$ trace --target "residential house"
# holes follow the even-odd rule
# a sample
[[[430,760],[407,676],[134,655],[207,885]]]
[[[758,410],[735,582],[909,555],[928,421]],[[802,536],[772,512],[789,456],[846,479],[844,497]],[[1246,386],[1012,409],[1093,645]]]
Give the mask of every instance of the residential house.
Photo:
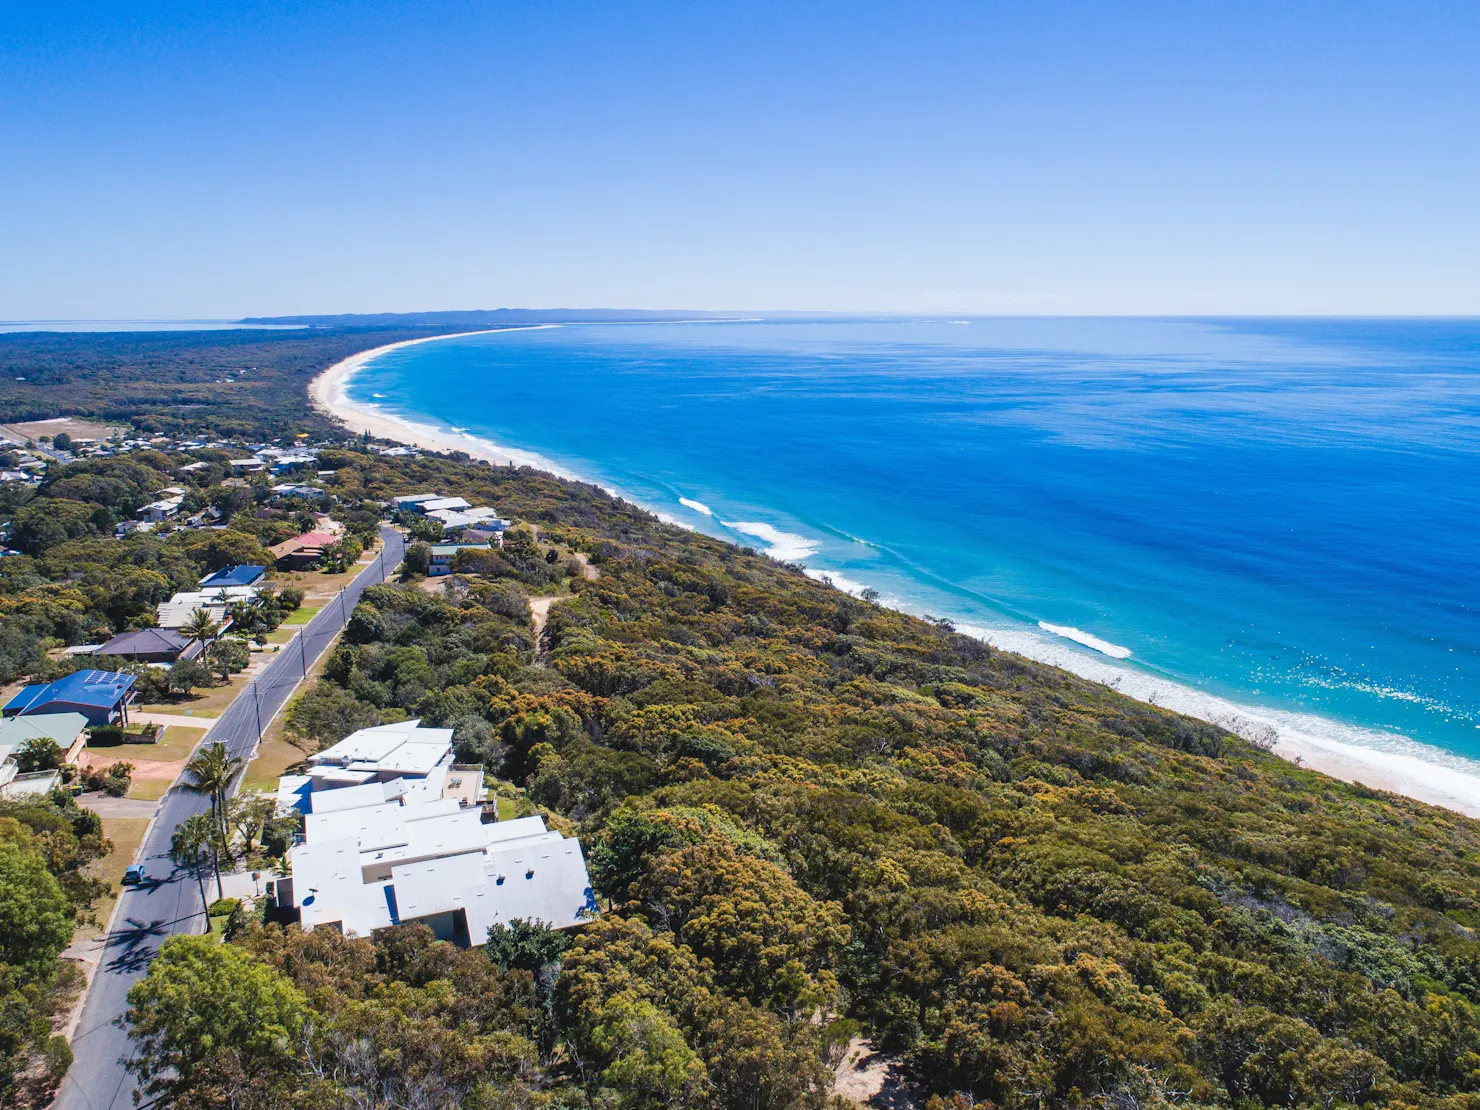
[[[311,500],[324,496],[325,492],[322,488],[309,485],[288,483],[280,483],[271,487],[274,496],[273,500],[286,497],[298,497]]]
[[[309,532],[272,546],[268,550],[274,561],[274,566],[280,570],[301,570],[309,567],[322,559],[325,546],[338,542],[340,537],[326,532]]]
[[[441,497],[420,502],[414,507],[414,511],[427,515],[440,510],[463,511],[471,507],[470,503],[461,497]]]
[[[418,511],[418,507],[424,502],[440,500],[443,495],[434,493],[403,495],[390,498],[390,505],[393,510],[401,510]]]
[[[298,469],[317,465],[317,454],[296,453],[294,454],[282,454],[271,462],[271,473],[278,474],[286,473]]]
[[[156,610],[156,624],[162,629],[180,629],[190,621],[192,613],[198,609],[203,609],[225,630],[229,625],[229,614],[232,604],[254,598],[258,592],[256,586],[221,586],[208,590],[177,593],[166,602],[160,603]]]
[[[449,532],[470,527],[478,527],[487,531],[500,533],[509,527],[511,522],[500,518],[494,509],[486,507],[475,507],[464,510],[440,509],[426,511],[425,516],[442,522],[445,530]]]
[[[97,656],[124,658],[137,662],[154,663],[172,663],[180,659],[191,660],[201,655],[202,645],[198,640],[188,640],[178,631],[166,628],[148,628],[119,634],[90,653]]]
[[[265,575],[266,567],[251,565],[234,565],[222,568],[207,575],[200,580],[199,584],[203,591],[224,587],[242,587],[254,585]]]
[[[296,906],[303,929],[326,925],[350,935],[367,936],[381,928],[414,921],[427,924],[438,937],[464,945],[483,945],[490,926],[520,919],[565,929],[585,922],[599,912],[578,840],[547,829],[539,816],[489,823],[476,799],[482,794],[481,768],[458,768],[453,762],[451,729],[424,729],[414,720],[362,730],[311,758],[311,774],[283,776],[279,786],[279,802],[305,812],[303,840],[291,850],[292,877],[274,884],[278,906]]]
[[[52,740],[61,751],[64,763],[74,763],[86,746],[88,719],[79,712],[49,713],[9,718],[0,723],[0,793],[20,773],[14,756],[27,741],[38,738]]]
[[[141,520],[152,523],[159,523],[173,518],[180,510],[183,500],[183,495],[176,495],[168,496],[139,508],[138,515]]]
[[[61,713],[81,713],[93,726],[127,722],[127,710],[135,695],[135,677],[130,674],[89,669],[75,672],[53,682],[26,686],[3,707],[3,717],[28,716]]]
[[[431,555],[428,576],[440,576],[452,573],[452,565],[459,551],[470,549],[489,549],[489,543],[445,543],[431,545]]]

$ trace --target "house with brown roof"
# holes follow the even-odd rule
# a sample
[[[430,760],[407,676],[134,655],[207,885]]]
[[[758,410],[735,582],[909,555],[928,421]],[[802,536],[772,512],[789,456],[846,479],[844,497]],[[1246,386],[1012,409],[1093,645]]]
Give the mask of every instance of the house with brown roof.
[[[304,569],[322,559],[325,547],[337,542],[340,537],[324,532],[313,532],[303,534],[268,548],[277,570],[297,570]]]

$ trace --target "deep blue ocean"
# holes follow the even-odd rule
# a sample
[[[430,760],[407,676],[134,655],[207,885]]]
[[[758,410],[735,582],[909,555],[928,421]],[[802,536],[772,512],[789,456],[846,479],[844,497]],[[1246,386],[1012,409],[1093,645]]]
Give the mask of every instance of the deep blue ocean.
[[[680,522],[803,563],[846,588],[874,587],[889,603],[944,618],[1041,657],[1080,659],[1091,672],[1171,681],[1288,719],[1325,721],[1346,739],[1374,745],[1399,734],[1471,758],[1480,751],[1480,320],[1349,319],[990,319],[567,326],[449,339],[382,354],[352,380],[348,397],[415,421],[524,450]]]

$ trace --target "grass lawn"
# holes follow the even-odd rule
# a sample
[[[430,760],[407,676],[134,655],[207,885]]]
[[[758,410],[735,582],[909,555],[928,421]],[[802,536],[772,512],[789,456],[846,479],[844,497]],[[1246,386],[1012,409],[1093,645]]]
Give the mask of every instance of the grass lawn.
[[[518,814],[516,802],[512,799],[500,796],[496,799],[497,803],[497,811],[499,822],[517,819]]]
[[[157,800],[163,796],[172,785],[172,780],[158,779],[151,779],[147,780],[133,780],[125,797],[130,799],[149,800]]]
[[[312,606],[304,604],[287,616],[280,627],[287,626],[299,626],[307,624],[321,610],[323,606]]]
[[[299,629],[299,626],[291,625],[285,622],[280,627],[264,636],[267,643],[280,645],[285,644],[292,640]]]
[[[275,790],[278,778],[292,766],[306,759],[306,753],[286,741],[280,719],[273,726],[263,740],[243,779],[242,788],[247,791]]]
[[[149,822],[149,818],[103,818],[103,829],[105,837],[112,842],[113,850],[106,856],[87,865],[86,873],[108,884],[108,893],[94,903],[93,912],[98,924],[78,927],[75,939],[99,936],[105,927],[121,889],[122,876],[127,867],[134,862]]]
[[[249,680],[242,673],[234,676],[226,683],[194,691],[191,695],[163,703],[132,706],[131,712],[137,712],[199,716],[213,718],[220,715]]]
[[[309,670],[307,678],[272,721],[268,724],[255,756],[246,770],[242,785],[243,790],[276,790],[277,778],[293,765],[307,758],[307,754],[287,741],[286,716],[293,703],[306,691],[311,688],[322,673],[338,641],[336,636]]]
[[[171,762],[188,759],[190,754],[205,732],[205,728],[189,728],[181,726],[168,726],[157,743],[127,743],[115,745],[98,745],[89,741],[87,749],[96,756],[107,760]]]
[[[377,558],[380,547],[378,543],[363,554],[357,564],[345,572],[337,574],[327,574],[316,571],[303,571],[280,573],[274,576],[272,584],[280,589],[289,586],[306,590],[306,601],[323,603],[334,596],[344,586],[350,583],[371,562]]]

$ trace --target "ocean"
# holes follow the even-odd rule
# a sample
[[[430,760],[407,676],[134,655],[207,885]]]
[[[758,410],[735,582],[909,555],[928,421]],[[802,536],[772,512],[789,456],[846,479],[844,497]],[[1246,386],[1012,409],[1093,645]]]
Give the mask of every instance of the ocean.
[[[521,451],[520,457],[602,484],[672,521],[766,551],[851,590],[875,589],[884,601],[1123,688],[1136,695],[1249,730],[1272,729],[1439,791],[1468,775],[1480,797],[1480,531],[1480,320],[1401,319],[974,318],[572,325],[448,339],[380,354],[350,380],[347,397],[403,419]]]

